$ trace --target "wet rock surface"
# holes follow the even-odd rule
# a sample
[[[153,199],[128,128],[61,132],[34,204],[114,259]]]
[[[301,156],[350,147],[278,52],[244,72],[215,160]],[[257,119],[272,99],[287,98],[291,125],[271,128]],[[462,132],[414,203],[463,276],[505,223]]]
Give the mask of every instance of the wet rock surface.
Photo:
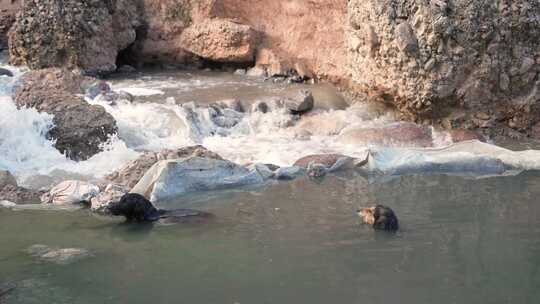
[[[18,186],[17,180],[15,178],[9,171],[0,170],[0,201],[5,201],[13,203],[35,203],[39,202],[39,198],[43,193],[43,191],[40,191],[28,189]]]
[[[429,127],[417,125],[413,123],[408,123],[403,122],[399,123],[396,123],[378,128],[355,128],[348,130],[344,130],[338,139],[344,143],[354,144],[373,145],[395,147],[429,147],[433,146],[433,141],[431,129]]]
[[[174,198],[187,193],[234,188],[251,185],[261,184],[265,179],[255,170],[250,170],[246,168],[225,160],[200,157],[192,157],[188,158],[173,160],[163,160],[158,162],[147,171],[131,192],[140,194],[144,196],[152,202]]]
[[[163,160],[178,159],[195,156],[209,158],[219,160],[223,159],[217,154],[208,150],[202,146],[192,146],[190,147],[181,148],[174,150],[164,150],[160,152],[147,152],[137,159],[129,163],[119,170],[107,176],[106,179],[111,182],[120,185],[122,185],[130,189],[134,187],[148,170],[159,161]]]
[[[298,114],[307,112],[313,109],[314,105],[314,99],[312,93],[308,90],[300,90],[284,98],[283,102],[286,108],[294,114]]]
[[[96,74],[110,73],[116,70],[116,61],[119,51],[125,49],[136,40],[136,28],[141,24],[137,9],[137,2],[128,0],[95,1],[35,0],[37,1],[24,1],[21,11],[10,33],[10,54],[12,63],[18,65],[26,65],[33,69],[53,67],[83,68],[87,73]]]
[[[70,158],[74,160],[85,160],[103,150],[102,146],[111,136],[117,132],[117,127],[114,119],[103,107],[89,104],[76,94],[82,94],[86,83],[93,80],[62,69],[46,69],[27,73],[23,78],[14,95],[14,101],[18,107],[34,108],[40,112],[44,112],[53,115],[54,127],[48,132],[47,137],[56,140],[55,147]]]
[[[24,203],[24,204],[29,203],[39,203],[41,195],[43,195],[44,191],[33,190],[13,185],[8,184],[0,188],[0,201],[7,201],[12,202],[17,204]]]

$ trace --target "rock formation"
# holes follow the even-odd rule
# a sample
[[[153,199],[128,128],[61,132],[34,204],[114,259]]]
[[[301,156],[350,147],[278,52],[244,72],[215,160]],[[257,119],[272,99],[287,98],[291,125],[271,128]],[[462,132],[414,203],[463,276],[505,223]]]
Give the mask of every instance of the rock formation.
[[[46,136],[56,140],[55,147],[70,158],[76,160],[85,160],[102,150],[102,144],[118,131],[114,119],[103,107],[89,104],[76,94],[83,94],[85,83],[93,80],[68,71],[59,69],[46,69],[27,73],[23,78],[20,85],[15,91],[14,100],[18,107],[30,107],[53,115],[54,126]]]
[[[182,32],[180,43],[184,49],[201,57],[210,61],[226,63],[251,63],[254,61],[255,49],[257,46],[258,38],[256,33],[249,26],[240,24],[224,19],[211,19],[206,21],[194,24]]]
[[[136,1],[126,0],[94,1],[90,0],[76,1],[50,0],[30,0],[24,2],[20,13],[10,33],[10,50],[11,62],[18,65],[24,64],[34,69],[53,67],[81,68],[90,74],[98,74],[111,72],[116,69],[116,60],[119,52],[131,45],[136,40],[136,30],[140,23]]]
[[[250,170],[226,160],[217,159],[202,157],[191,157],[187,158],[170,160],[162,160],[153,165],[144,175],[131,192],[140,194],[144,196],[152,202],[174,198],[187,193],[225,189],[250,185],[261,184],[265,179],[255,170]]]
[[[539,94],[540,48],[537,42],[540,37],[540,3],[535,0],[512,1],[418,0],[320,0],[316,1],[306,0],[150,0],[130,1],[126,0],[92,1],[31,0],[25,1],[20,15],[10,33],[11,62],[37,68],[53,66],[78,67],[92,73],[110,72],[116,68],[115,63],[125,56],[137,63],[164,63],[199,64],[201,59],[220,62],[245,63],[255,61],[258,75],[295,75],[302,79],[312,78],[327,80],[396,108],[404,119],[422,123],[438,124],[446,128],[501,130],[512,129],[528,134],[540,118]],[[6,9],[0,12],[0,39],[14,17],[2,18]],[[1,4],[19,1],[0,0]]]
[[[24,188],[19,186],[14,176],[8,171],[0,170],[0,201],[7,201],[17,203],[21,203],[38,202],[40,197],[43,193],[40,191],[36,191]]]
[[[540,3],[534,0],[514,1],[492,1],[438,0],[434,1],[412,0],[353,0],[348,2],[348,39],[349,61],[353,79],[360,89],[370,93],[372,97],[395,106],[405,118],[423,122],[440,123],[447,127],[490,128],[500,124],[522,131],[527,131],[538,118],[539,100],[538,90],[540,85],[538,78],[540,55],[540,47],[537,42],[540,37]]]
[[[124,186],[130,189],[134,187],[148,170],[158,161],[191,157],[202,157],[221,160],[222,158],[217,154],[208,150],[202,146],[192,146],[190,147],[186,147],[175,150],[165,150],[158,152],[147,152],[137,159],[127,164],[119,170],[112,173],[106,177],[107,180],[113,183]]]
[[[10,29],[15,21],[16,17],[16,13],[17,13],[20,7],[20,0],[0,0],[0,51],[7,49],[8,45],[8,33]]]

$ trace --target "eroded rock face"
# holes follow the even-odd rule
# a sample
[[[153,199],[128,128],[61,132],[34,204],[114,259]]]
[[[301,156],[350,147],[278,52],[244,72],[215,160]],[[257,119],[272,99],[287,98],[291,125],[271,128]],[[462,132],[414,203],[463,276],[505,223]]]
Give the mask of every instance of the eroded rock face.
[[[195,22],[209,18],[212,14],[215,0],[142,0],[142,17],[144,20],[144,25],[141,34],[132,50],[132,54],[138,63],[162,63],[173,64],[177,63],[184,64],[190,64],[197,60],[195,56],[184,49],[181,44],[181,35],[184,30]]]
[[[295,70],[300,76],[314,77],[345,85],[348,85],[348,73],[346,65],[345,29],[346,21],[347,1],[339,0],[298,0],[294,1],[286,0],[216,0],[214,11],[218,17],[234,19],[248,25],[262,33],[262,39],[257,56],[257,65],[267,68],[274,73],[281,74],[291,69]]]
[[[254,61],[254,53],[258,40],[256,32],[248,26],[224,19],[212,19],[197,23],[184,30],[181,37],[181,43],[183,48],[207,60],[218,62],[237,63],[249,63]]]
[[[8,33],[10,29],[14,23],[16,18],[16,14],[19,9],[21,4],[21,0],[0,0],[0,51],[8,48]]]
[[[348,36],[349,62],[353,79],[363,90],[380,99],[397,107],[406,119],[434,121],[445,118],[456,109],[466,109],[466,116],[449,120],[450,127],[491,128],[499,121],[517,130],[527,130],[537,118],[540,83],[537,76],[540,69],[540,46],[537,42],[540,37],[540,2],[535,0],[513,1],[492,1],[440,0],[434,1],[412,0],[353,0],[348,2]],[[476,116],[481,112],[482,119]]]
[[[90,83],[92,79],[78,75],[68,71],[59,69],[46,69],[27,73],[22,79],[21,83],[15,92],[14,100],[18,107],[27,107],[34,108],[40,112],[45,112],[53,115],[54,126],[46,136],[56,140],[55,147],[70,158],[74,160],[85,160],[96,154],[102,150],[102,144],[118,131],[114,118],[102,107],[90,104],[74,94],[83,94],[85,83]]]
[[[165,150],[158,152],[147,152],[137,159],[129,163],[119,170],[107,176],[106,179],[116,184],[125,186],[129,189],[133,188],[150,168],[159,161],[164,160],[177,159],[189,157],[195,157],[195,156],[221,160],[222,158],[217,154],[208,150],[202,146],[192,146],[173,150]]]
[[[115,62],[119,51],[125,49],[136,40],[136,29],[140,24],[136,1],[126,0],[95,1],[91,0],[75,1],[51,0],[30,0],[24,2],[21,12],[9,34],[11,63],[18,65],[26,65],[33,69],[52,67],[82,68],[89,73],[99,74],[113,72],[116,68]]]

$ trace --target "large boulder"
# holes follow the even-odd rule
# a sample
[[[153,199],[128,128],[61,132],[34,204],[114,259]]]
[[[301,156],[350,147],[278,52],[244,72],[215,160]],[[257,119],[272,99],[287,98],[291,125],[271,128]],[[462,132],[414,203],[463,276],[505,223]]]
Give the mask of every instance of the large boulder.
[[[137,159],[130,162],[120,169],[108,175],[106,179],[112,183],[124,186],[129,189],[133,188],[150,168],[159,161],[165,160],[178,159],[196,156],[221,160],[222,158],[217,154],[208,150],[202,146],[192,146],[171,150],[167,149],[159,152],[147,152],[145,153]]]
[[[181,43],[183,48],[207,60],[219,62],[240,63],[249,63],[254,61],[254,52],[257,45],[257,34],[251,27],[228,20],[224,19],[211,19],[194,24],[182,32]]]
[[[25,107],[34,108],[40,112],[45,112],[53,115],[54,127],[48,132],[47,137],[55,140],[55,147],[70,158],[74,160],[85,160],[96,154],[102,150],[102,144],[117,132],[117,127],[114,119],[103,107],[89,104],[83,99],[75,94],[83,94],[85,82],[92,80],[68,71],[59,69],[47,69],[26,73],[15,92],[14,100],[18,107]]]
[[[349,61],[353,79],[358,87],[385,102],[394,104],[406,118],[421,121],[436,121],[448,118],[452,127],[491,127],[500,122],[514,129],[526,130],[539,118],[540,82],[537,76],[540,69],[540,2],[536,0],[504,1],[456,0],[452,1],[396,0],[350,0],[348,4],[348,35]],[[459,119],[449,116],[457,110],[466,112]]]
[[[150,168],[139,182],[130,192],[142,195],[153,202],[170,199],[189,193],[232,188],[263,183],[264,179],[255,168],[250,170],[225,160],[200,157],[191,157],[186,159],[168,160],[160,161]]]
[[[136,30],[140,23],[136,1],[124,0],[95,1],[91,0],[74,1],[52,0],[31,0],[24,1],[22,9],[9,35],[11,60],[13,64],[26,65],[33,69],[56,67],[81,68],[90,73],[107,73],[115,70],[118,53],[132,44],[136,38]]]

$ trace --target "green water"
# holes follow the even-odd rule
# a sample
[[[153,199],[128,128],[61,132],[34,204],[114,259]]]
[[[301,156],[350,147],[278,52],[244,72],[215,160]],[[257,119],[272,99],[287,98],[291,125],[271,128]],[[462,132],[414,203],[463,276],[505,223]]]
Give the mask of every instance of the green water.
[[[527,173],[519,176],[475,180],[444,176],[408,176],[381,183],[369,183],[361,177],[330,177],[320,184],[305,179],[275,184],[250,192],[219,194],[209,201],[191,204],[214,213],[216,218],[208,222],[183,225],[125,225],[120,221],[93,216],[86,211],[69,212],[0,210],[0,281],[15,282],[19,287],[4,300],[8,303],[348,303],[538,303],[540,289],[540,173]],[[371,228],[359,224],[353,209],[374,202],[391,206],[399,216],[402,229],[398,234],[376,233]],[[93,256],[68,265],[39,261],[25,253],[25,249],[35,243],[59,247],[81,247],[91,251]]]

